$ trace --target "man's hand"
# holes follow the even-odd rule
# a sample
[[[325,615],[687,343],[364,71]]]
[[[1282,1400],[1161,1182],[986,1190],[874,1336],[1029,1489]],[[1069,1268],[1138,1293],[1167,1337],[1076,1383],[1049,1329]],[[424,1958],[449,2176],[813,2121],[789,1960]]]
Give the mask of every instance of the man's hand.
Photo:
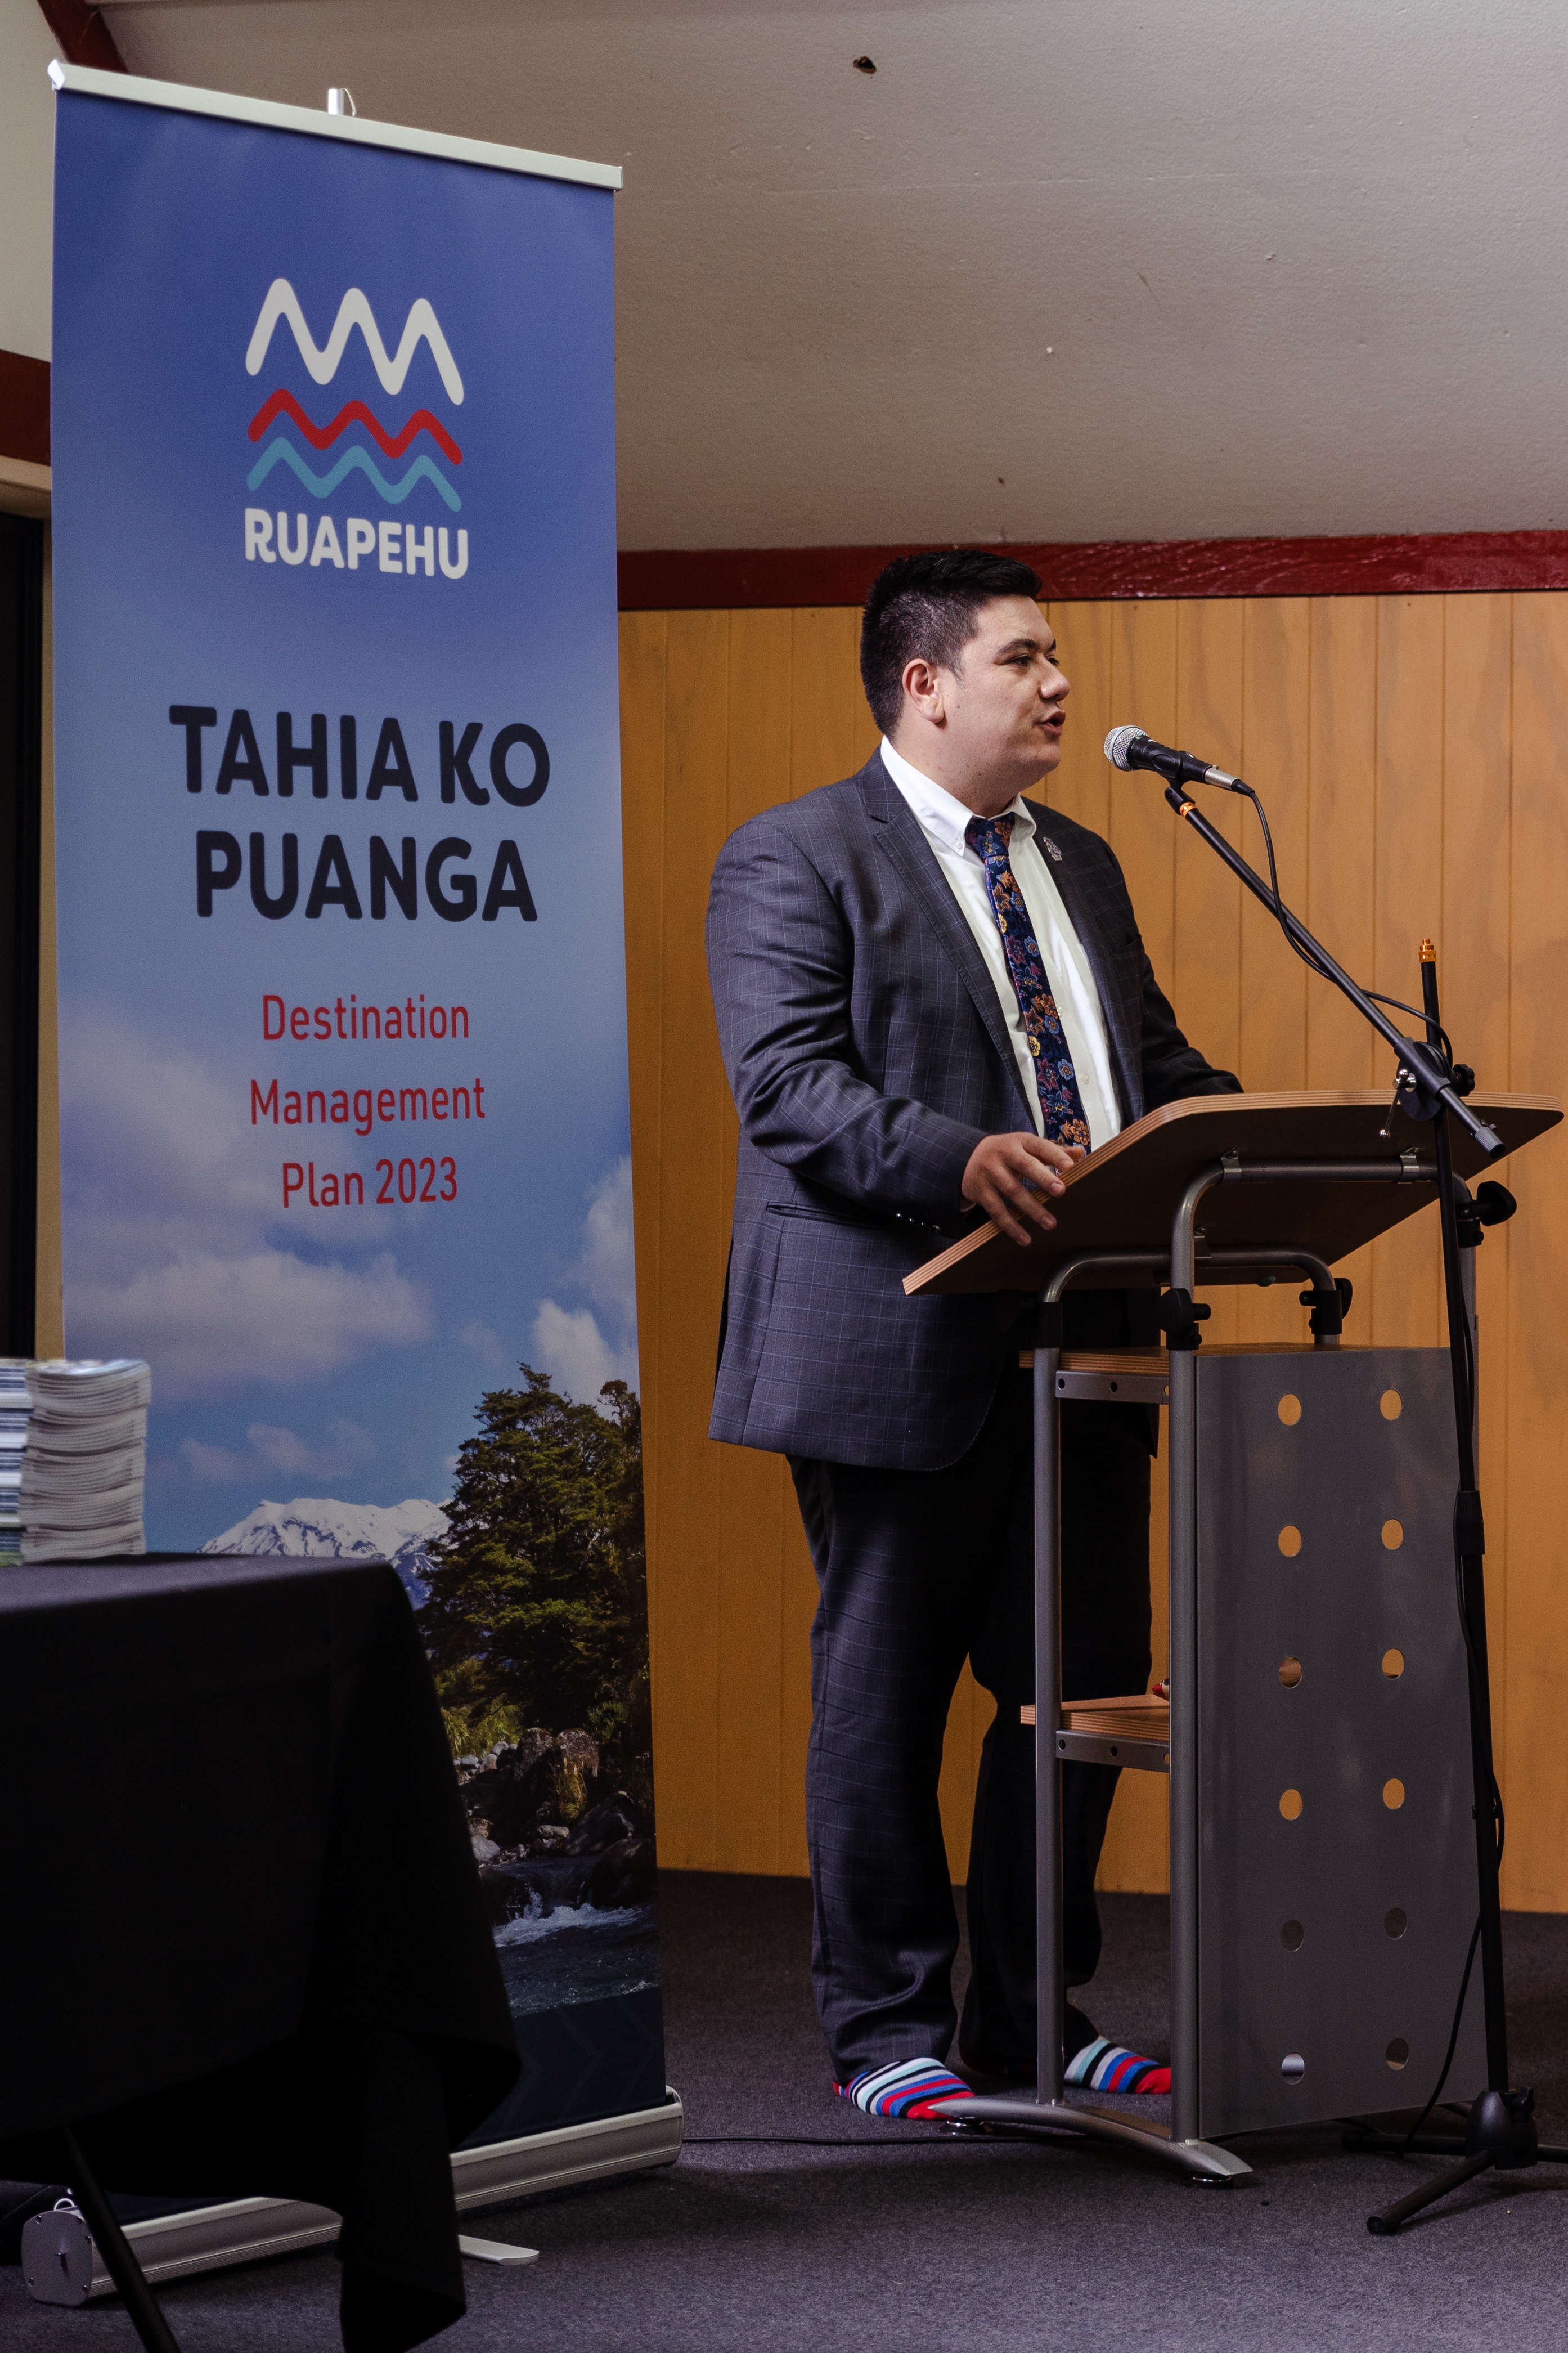
[[[1050,1230],[1057,1222],[1046,1206],[1046,1198],[1062,1192],[1064,1174],[1084,1155],[1083,1146],[1061,1146],[1029,1132],[988,1136],[975,1149],[967,1164],[961,1188],[966,1199],[982,1207],[1000,1229],[1022,1248],[1033,1239],[1025,1219],[1041,1229]]]

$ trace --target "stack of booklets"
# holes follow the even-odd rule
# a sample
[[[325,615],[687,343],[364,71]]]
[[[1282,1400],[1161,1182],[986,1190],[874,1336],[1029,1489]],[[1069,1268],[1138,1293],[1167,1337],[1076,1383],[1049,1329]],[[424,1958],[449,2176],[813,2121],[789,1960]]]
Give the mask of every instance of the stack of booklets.
[[[22,1452],[18,1496],[21,1561],[39,1563],[144,1552],[143,1520],[146,1424],[151,1386],[150,1367],[141,1360],[85,1361],[39,1360],[25,1367],[29,1414]]]
[[[26,1378],[27,1366],[20,1360],[0,1360],[0,1567],[14,1564],[20,1557],[21,1526],[19,1498],[22,1462],[30,1412]]]

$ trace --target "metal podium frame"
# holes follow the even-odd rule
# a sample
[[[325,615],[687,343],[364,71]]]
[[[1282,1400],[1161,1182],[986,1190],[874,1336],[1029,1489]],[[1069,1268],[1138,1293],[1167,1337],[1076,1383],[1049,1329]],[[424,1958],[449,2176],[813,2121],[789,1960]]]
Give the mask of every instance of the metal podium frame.
[[[1199,2179],[1220,2182],[1248,2175],[1253,2168],[1229,2149],[1199,2137],[1198,1756],[1197,1660],[1197,1404],[1194,1344],[1173,1331],[1166,1372],[1062,1369],[1058,1323],[1057,1336],[1042,1329],[1033,1356],[1037,1859],[1037,2075],[1035,2094],[983,2095],[932,2104],[932,2112],[955,2124],[1021,2128],[1135,2147]],[[1060,1762],[1076,1757],[1100,1762],[1103,1741],[1061,1725],[1059,1599],[1059,1402],[1065,1398],[1107,1399],[1169,1406],[1170,1847],[1172,2010],[1172,2122],[1167,2126],[1065,2100],[1060,2032],[1065,1989],[1061,1932]],[[1189,1179],[1173,1215],[1169,1252],[1084,1250],[1064,1259],[1038,1293],[1043,1309],[1054,1308],[1077,1277],[1163,1277],[1173,1293],[1194,1293],[1199,1281],[1244,1282],[1258,1269],[1298,1269],[1321,1292],[1331,1293],[1334,1281],[1324,1260],[1288,1244],[1199,1252],[1195,1221],[1199,1205],[1217,1187],[1237,1183],[1435,1184],[1436,1162],[1409,1150],[1365,1159],[1250,1161],[1228,1152]],[[1338,1335],[1325,1331],[1314,1335],[1314,1349],[1337,1348]],[[1473,1253],[1466,1253],[1467,1288],[1473,1280]]]

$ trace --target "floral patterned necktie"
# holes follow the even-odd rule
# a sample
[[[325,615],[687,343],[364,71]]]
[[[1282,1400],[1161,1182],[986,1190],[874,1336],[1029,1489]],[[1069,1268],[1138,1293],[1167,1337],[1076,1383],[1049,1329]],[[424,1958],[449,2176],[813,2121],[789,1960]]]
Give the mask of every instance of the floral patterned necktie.
[[[1035,1070],[1045,1134],[1049,1141],[1090,1148],[1089,1131],[1063,1028],[1026,903],[1010,863],[1011,814],[989,821],[976,816],[967,822],[964,839],[983,860],[989,897],[1002,937],[1007,966],[1022,1014]]]

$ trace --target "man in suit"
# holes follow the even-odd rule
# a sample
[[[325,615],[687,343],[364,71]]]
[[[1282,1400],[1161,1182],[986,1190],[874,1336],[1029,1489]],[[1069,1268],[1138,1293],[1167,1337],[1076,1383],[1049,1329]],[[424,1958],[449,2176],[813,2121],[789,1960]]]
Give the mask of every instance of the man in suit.
[[[958,550],[899,559],[875,583],[863,617],[861,675],[884,741],[859,774],[751,819],[724,844],[713,877],[707,936],[711,988],[741,1135],[711,1436],[788,1456],[818,1579],[806,1802],[815,1914],[813,1978],[837,2086],[869,2113],[908,2116],[966,2087],[943,2066],[955,2031],[966,2076],[987,2084],[1034,2078],[1033,1738],[1018,1718],[1032,1692],[1031,1385],[1017,1363],[1026,1296],[907,1298],[900,1280],[979,1214],[1024,1244],[1076,1160],[1158,1104],[1238,1085],[1189,1046],[1153,976],[1119,864],[1103,839],[1022,794],[1058,766],[1068,691],[1032,569],[999,553]],[[1062,1409],[1063,1687],[1068,1698],[1143,1690],[1150,1669],[1148,1419],[1135,1409],[1079,1404]],[[967,1894],[972,1975],[960,2026],[950,1984],[958,1937],[936,1796],[946,1710],[965,1657],[998,1705],[979,1767]],[[1087,1983],[1100,1949],[1093,1883],[1117,1775],[1076,1765],[1063,1773],[1066,1981]],[[1165,2088],[1163,2071],[1108,2041],[1070,2004],[1062,2025],[1070,2078],[1103,2088]],[[1068,1293],[1068,1344],[1124,1345],[1132,1334],[1126,1294]]]

